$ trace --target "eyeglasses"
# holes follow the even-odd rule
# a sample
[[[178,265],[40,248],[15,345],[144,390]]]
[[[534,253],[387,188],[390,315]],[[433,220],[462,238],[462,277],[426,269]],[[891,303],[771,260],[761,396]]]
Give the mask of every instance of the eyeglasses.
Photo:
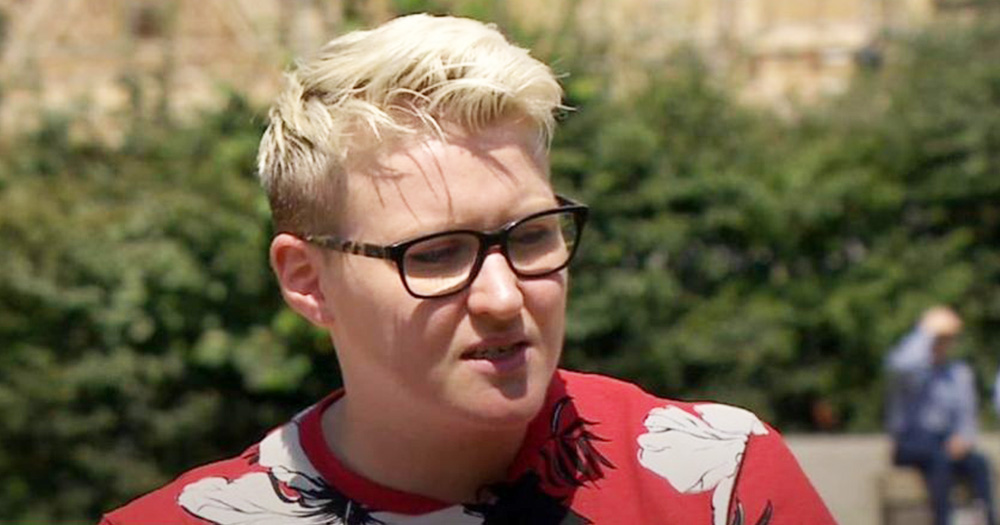
[[[436,233],[384,246],[354,241],[328,235],[311,235],[304,237],[306,241],[325,248],[356,255],[391,260],[396,264],[404,286],[411,295],[418,298],[440,298],[457,293],[468,287],[478,275],[487,254],[492,247],[499,246],[511,270],[520,278],[538,278],[558,272],[567,266],[575,254],[580,236],[588,214],[588,207],[561,196],[557,196],[560,207],[539,212],[509,223],[495,231],[454,230]]]

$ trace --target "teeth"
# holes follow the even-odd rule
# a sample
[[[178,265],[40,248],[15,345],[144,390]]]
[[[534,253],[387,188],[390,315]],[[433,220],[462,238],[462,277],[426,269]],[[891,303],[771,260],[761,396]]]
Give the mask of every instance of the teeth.
[[[494,359],[502,356],[514,350],[514,345],[507,345],[509,346],[489,347],[478,350],[472,353],[471,357],[475,359]]]

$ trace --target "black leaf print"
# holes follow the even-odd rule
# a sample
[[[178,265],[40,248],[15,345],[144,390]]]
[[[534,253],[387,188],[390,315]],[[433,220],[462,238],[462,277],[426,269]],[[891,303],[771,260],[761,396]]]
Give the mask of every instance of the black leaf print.
[[[281,488],[281,482],[269,470],[268,475],[277,496],[287,502],[295,501],[301,506],[312,510],[305,516],[326,518],[328,524],[359,525],[384,525],[386,523],[371,516],[371,511],[361,504],[350,499],[321,480],[312,478],[300,473],[299,474],[313,482],[312,485],[318,489],[298,489],[301,499],[295,500],[289,499]]]
[[[551,485],[558,486],[566,485],[574,487],[581,485],[577,480],[574,474],[559,453],[551,454],[547,451],[543,449],[541,452],[542,457],[546,464],[547,468],[547,480]]]
[[[743,525],[745,521],[745,512],[741,502],[736,502],[735,511],[729,522],[729,525]],[[773,516],[773,507],[772,502],[768,500],[764,510],[755,525],[769,525]]]
[[[580,443],[581,452],[586,460],[586,473],[588,477],[595,478],[599,478],[604,477],[603,465],[614,470],[614,465],[596,450],[594,446],[590,441],[585,440]]]
[[[594,442],[607,442],[587,428],[598,424],[582,418],[570,411],[572,398],[566,396],[556,403],[550,423],[550,442],[540,451],[545,467],[546,482],[554,486],[578,487],[584,484],[604,477],[604,467],[615,469],[614,464],[599,452]]]
[[[744,521],[744,512],[743,508],[741,504],[737,502],[735,510],[731,519],[730,520],[729,525],[743,525]]]
[[[528,472],[514,482],[497,484],[489,486],[489,492],[494,495],[494,501],[489,503],[465,505],[465,513],[483,518],[483,525],[588,525],[593,523],[565,506],[564,502],[541,489],[539,476],[533,472]]]
[[[757,521],[756,525],[767,525],[770,523],[773,513],[773,507],[771,501],[768,501],[763,513],[759,520]]]

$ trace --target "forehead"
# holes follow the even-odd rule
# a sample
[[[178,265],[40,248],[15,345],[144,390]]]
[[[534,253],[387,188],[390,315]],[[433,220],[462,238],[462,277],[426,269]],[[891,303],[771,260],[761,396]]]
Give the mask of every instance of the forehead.
[[[384,148],[367,163],[349,168],[346,174],[346,201],[343,233],[353,235],[391,229],[399,236],[455,226],[483,227],[515,218],[527,212],[536,211],[555,202],[549,183],[547,151],[539,145],[537,130],[516,122],[509,122],[472,133],[450,128],[442,135],[414,137]]]

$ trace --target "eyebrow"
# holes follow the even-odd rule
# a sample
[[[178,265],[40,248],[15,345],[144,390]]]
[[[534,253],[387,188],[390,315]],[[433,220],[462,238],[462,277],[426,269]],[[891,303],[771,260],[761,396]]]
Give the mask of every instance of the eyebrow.
[[[384,243],[387,246],[426,236],[453,231],[476,231],[481,232],[497,230],[533,214],[562,207],[569,204],[561,199],[558,195],[554,195],[552,201],[547,201],[544,206],[529,206],[513,208],[517,212],[505,214],[507,217],[495,222],[491,221],[487,224],[478,224],[471,222],[456,221],[452,216],[442,221],[432,221],[439,224],[433,227],[415,229],[403,228],[394,231],[398,234],[402,232],[398,239]]]

